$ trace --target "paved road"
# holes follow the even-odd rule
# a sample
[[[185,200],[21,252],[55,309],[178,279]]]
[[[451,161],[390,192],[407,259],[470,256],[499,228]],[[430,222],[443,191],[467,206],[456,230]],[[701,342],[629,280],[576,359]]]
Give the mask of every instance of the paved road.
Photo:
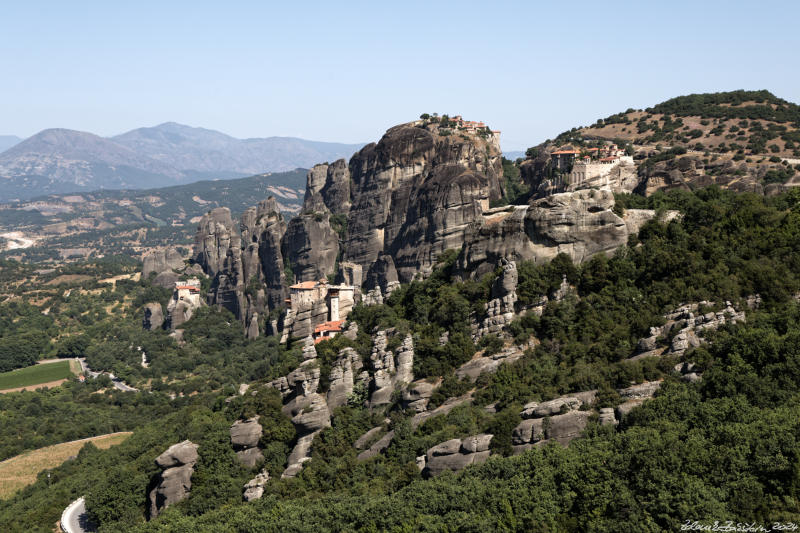
[[[112,381],[113,386],[119,390],[126,392],[137,392],[138,390],[128,385],[123,381],[115,376],[114,374],[105,372],[96,372],[91,370],[86,363],[85,358],[78,358],[82,369],[85,374],[93,378],[97,378],[101,374],[106,374]]]
[[[82,497],[72,503],[62,512],[61,525],[62,529],[67,533],[88,533],[96,531],[94,525],[89,522],[86,510],[84,497]]]

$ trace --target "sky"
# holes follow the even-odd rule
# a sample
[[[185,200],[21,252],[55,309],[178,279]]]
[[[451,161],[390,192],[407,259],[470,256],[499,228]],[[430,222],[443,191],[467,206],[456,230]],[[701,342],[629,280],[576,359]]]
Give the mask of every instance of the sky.
[[[417,118],[422,113],[458,114],[502,131],[503,150],[523,150],[572,127],[584,125],[629,108],[645,108],[677,95],[740,89],[766,89],[787,100],[800,103],[800,31],[800,1],[585,2],[493,1],[314,2],[229,1],[151,2],[0,0],[0,133],[27,137],[45,128],[64,127],[108,136],[169,121],[215,129],[237,137],[293,136],[316,140],[351,143],[376,141],[391,126]]]

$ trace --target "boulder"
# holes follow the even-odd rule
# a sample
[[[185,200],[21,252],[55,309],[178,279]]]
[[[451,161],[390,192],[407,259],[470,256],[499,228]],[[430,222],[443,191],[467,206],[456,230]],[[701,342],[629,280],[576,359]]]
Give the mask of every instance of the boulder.
[[[242,464],[244,466],[252,469],[264,459],[262,451],[256,447],[248,448],[236,451],[237,458]]]
[[[618,424],[618,420],[617,420],[614,412],[614,408],[600,408],[599,421],[601,425],[614,425]]]
[[[156,286],[167,289],[172,290],[174,287],[176,282],[180,279],[180,275],[174,272],[169,271],[159,273],[154,279],[152,283]]]
[[[526,404],[522,413],[523,418],[537,418],[555,415],[578,409],[581,405],[581,401],[577,398],[573,397],[564,397],[544,402]]]
[[[418,466],[422,466],[422,474],[426,477],[433,477],[446,470],[457,471],[462,469],[471,464],[478,464],[486,461],[490,454],[489,447],[493,435],[487,434],[482,434],[461,439],[453,439],[439,444],[429,449],[423,461],[417,460]]]
[[[473,453],[487,451],[494,435],[488,434],[481,434],[474,436],[468,437],[462,440],[460,451],[463,453]]]
[[[163,310],[161,304],[157,302],[151,302],[144,306],[143,328],[151,331],[159,329],[163,326],[164,322]]]
[[[264,488],[269,480],[269,473],[265,470],[263,470],[252,479],[247,482],[244,486],[244,492],[243,497],[246,502],[254,501],[261,498],[264,492]]]
[[[262,434],[262,427],[258,421],[258,416],[245,420],[241,420],[234,422],[230,429],[230,436],[231,442],[235,449],[253,448],[257,446]]]
[[[155,464],[163,470],[154,482],[154,487],[149,494],[149,513],[151,519],[156,518],[160,511],[172,504],[177,503],[189,497],[191,486],[191,479],[198,456],[197,450],[198,445],[187,440],[180,443],[173,445],[155,459]]]
[[[171,468],[176,466],[194,464],[198,458],[198,445],[186,440],[171,446],[164,452],[155,459],[155,463],[163,469]]]
[[[568,254],[574,262],[583,262],[599,252],[610,253],[620,246],[627,244],[628,237],[634,230],[638,231],[637,224],[643,223],[645,217],[638,217],[636,224],[628,224],[613,212],[614,201],[613,192],[604,190],[580,190],[573,192],[561,193],[530,201],[529,206],[517,206],[513,212],[498,222],[483,220],[470,229],[457,262],[457,271],[463,275],[476,277],[490,271],[503,259],[516,262],[530,260],[539,263],[547,262],[560,253]]]
[[[329,410],[332,411],[338,407],[347,403],[349,397],[353,392],[355,381],[355,375],[363,367],[360,355],[351,348],[348,347],[341,350],[338,357],[332,366],[329,378],[330,383],[328,392],[326,397]]]
[[[158,274],[164,272],[180,269],[184,267],[184,260],[180,253],[173,247],[168,247],[164,249],[147,251],[142,258],[143,266],[142,273],[142,277],[146,278],[152,273]]]

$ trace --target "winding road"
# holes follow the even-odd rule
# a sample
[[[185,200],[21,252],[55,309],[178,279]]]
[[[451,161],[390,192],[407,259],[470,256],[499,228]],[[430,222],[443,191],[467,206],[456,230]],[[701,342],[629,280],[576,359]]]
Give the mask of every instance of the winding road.
[[[97,378],[101,374],[106,374],[111,379],[113,386],[119,390],[126,392],[137,392],[138,389],[129,386],[122,380],[114,375],[113,373],[92,371],[86,363],[85,358],[78,358],[82,369],[85,374],[93,378]]]
[[[61,528],[66,533],[90,533],[96,531],[94,525],[89,520],[85,505],[84,497],[80,497],[69,505],[62,513],[61,522]]]

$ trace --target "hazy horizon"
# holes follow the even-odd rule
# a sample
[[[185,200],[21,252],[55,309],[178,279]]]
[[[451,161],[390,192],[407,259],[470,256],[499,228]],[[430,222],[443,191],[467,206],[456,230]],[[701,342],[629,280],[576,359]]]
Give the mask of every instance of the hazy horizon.
[[[572,127],[584,125],[627,108],[643,108],[681,94],[764,88],[787,100],[800,102],[796,53],[800,40],[793,27],[800,9],[796,3],[772,1],[753,9],[740,2],[674,2],[667,6],[625,2],[573,3],[569,8],[521,2],[404,3],[400,5],[314,3],[301,6],[274,6],[251,2],[227,5],[199,2],[116,4],[43,2],[6,6],[0,25],[0,58],[4,66],[4,83],[0,87],[4,114],[0,134],[26,138],[46,128],[68,128],[110,137],[143,126],[173,122],[220,131],[237,138],[281,136],[348,144],[376,141],[388,127],[417,118],[420,113],[461,114],[501,130],[504,150],[523,150]]]

